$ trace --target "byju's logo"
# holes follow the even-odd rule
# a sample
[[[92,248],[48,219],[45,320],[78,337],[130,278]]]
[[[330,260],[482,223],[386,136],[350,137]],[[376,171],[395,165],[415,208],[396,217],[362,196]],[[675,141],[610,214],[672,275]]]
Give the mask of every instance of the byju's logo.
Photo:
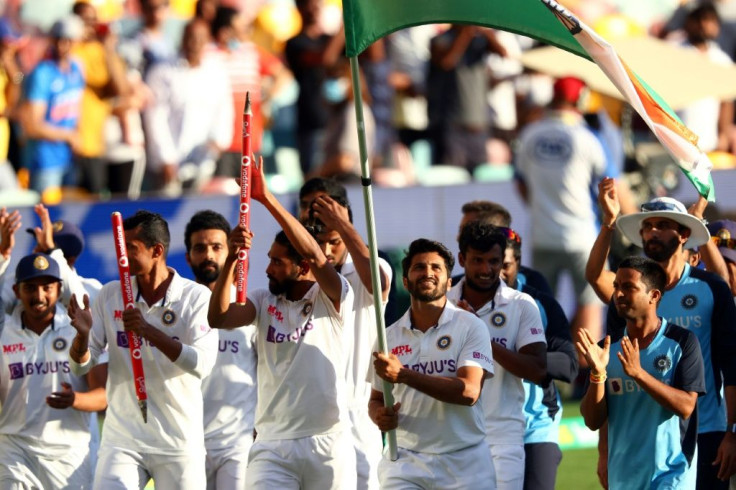
[[[21,363],[11,363],[10,365],[9,363],[10,379],[12,380],[22,378],[24,375],[23,364]]]

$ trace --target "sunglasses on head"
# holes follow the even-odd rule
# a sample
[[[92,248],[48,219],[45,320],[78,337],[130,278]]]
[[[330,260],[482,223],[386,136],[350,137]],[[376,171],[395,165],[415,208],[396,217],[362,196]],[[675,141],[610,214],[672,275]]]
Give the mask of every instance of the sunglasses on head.
[[[729,249],[736,249],[736,239],[730,238],[722,238],[718,236],[711,236],[711,240],[716,246]]]
[[[657,201],[653,202],[649,202],[642,204],[640,209],[644,212],[663,211],[667,211],[682,212],[682,209],[674,203],[665,202],[661,201]]]
[[[502,233],[506,238],[508,240],[510,240],[518,244],[521,244],[521,239],[520,235],[510,228],[506,227],[496,227],[498,231]]]

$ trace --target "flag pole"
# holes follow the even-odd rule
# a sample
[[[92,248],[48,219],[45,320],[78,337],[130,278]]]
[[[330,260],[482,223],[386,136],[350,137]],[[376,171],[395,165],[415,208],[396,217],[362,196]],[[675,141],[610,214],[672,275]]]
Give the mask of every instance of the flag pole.
[[[352,86],[356,116],[361,168],[361,176],[370,256],[372,289],[377,332],[378,348],[385,354],[389,354],[385,335],[385,324],[381,308],[382,298],[378,262],[377,245],[369,164],[368,160],[366,139],[359,66],[357,56],[349,57],[350,62],[352,81]],[[395,430],[387,431],[387,439],[390,459],[395,462],[398,458],[396,434]],[[393,407],[394,401],[392,390],[392,384],[387,381],[383,380],[383,391],[384,403],[386,407]]]

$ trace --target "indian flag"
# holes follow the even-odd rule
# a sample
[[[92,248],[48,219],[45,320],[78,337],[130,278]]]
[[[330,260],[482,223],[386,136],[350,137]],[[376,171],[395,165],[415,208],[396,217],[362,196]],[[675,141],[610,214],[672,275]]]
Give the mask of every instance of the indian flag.
[[[713,182],[710,173],[712,162],[697,146],[697,136],[686,127],[662,98],[627,66],[609,43],[554,0],[343,0],[347,56],[356,56],[376,40],[397,30],[417,25],[436,23],[462,23],[486,26],[525,35],[593,61],[597,64],[647,124],[657,138],[673,157],[700,195],[714,201]]]

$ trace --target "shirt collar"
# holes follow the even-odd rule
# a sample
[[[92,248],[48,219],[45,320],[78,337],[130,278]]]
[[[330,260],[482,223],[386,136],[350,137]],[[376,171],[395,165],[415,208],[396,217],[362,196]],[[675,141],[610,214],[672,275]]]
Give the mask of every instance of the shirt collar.
[[[170,267],[166,268],[174,274],[172,279],[164,295],[164,297],[153,306],[157,306],[162,307],[170,305],[171,303],[180,301],[182,297],[184,286],[184,279],[180,276],[176,270]],[[137,279],[132,282],[133,294],[136,302],[144,301],[138,288],[138,284]]]

